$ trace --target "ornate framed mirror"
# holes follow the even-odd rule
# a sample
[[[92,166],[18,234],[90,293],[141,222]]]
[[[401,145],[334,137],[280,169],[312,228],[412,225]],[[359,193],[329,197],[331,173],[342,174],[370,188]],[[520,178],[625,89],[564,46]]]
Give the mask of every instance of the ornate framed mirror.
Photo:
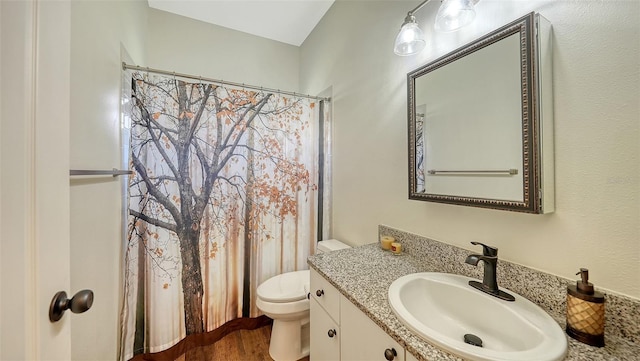
[[[553,139],[550,24],[538,14],[531,13],[490,33],[407,74],[408,92],[409,171],[409,199],[531,213],[546,213],[554,211],[553,162]]]

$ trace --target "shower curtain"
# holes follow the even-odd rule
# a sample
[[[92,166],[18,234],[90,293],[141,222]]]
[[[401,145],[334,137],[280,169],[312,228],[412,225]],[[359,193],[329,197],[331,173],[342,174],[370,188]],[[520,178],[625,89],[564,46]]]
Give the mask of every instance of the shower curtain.
[[[257,285],[276,274],[307,268],[306,258],[315,251],[318,208],[324,201],[318,198],[320,180],[319,167],[319,131],[320,107],[317,101],[212,84],[190,83],[176,78],[135,72],[131,80],[129,165],[133,172],[128,185],[128,217],[124,256],[124,302],[121,319],[121,359],[126,360],[140,353],[153,353],[166,350],[188,336],[211,332],[232,319],[259,316],[255,303]]]

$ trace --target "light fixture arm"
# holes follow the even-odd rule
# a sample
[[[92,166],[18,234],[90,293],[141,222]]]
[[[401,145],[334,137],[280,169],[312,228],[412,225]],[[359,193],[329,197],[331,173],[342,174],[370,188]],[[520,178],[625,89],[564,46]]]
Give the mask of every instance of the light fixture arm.
[[[414,13],[424,7],[427,3],[431,1],[432,0],[424,0],[413,9],[408,12],[406,17],[405,18],[404,23],[415,21]],[[480,0],[472,0],[472,5],[476,5]]]
[[[407,17],[412,16],[413,16],[414,13],[419,10],[423,7],[429,2],[432,0],[425,0],[422,2],[413,9],[412,10],[408,12]]]

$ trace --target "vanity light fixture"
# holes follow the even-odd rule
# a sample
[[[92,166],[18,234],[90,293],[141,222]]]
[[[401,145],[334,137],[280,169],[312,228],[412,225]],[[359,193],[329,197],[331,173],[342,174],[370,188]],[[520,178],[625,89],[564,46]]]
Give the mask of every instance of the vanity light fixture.
[[[449,32],[457,30],[471,23],[475,16],[474,7],[480,0],[443,0],[436,16],[435,29],[442,32]],[[405,56],[416,54],[423,50],[426,44],[423,31],[419,27],[413,14],[419,10],[431,0],[425,0],[407,14],[401,27],[400,31],[395,40],[394,47],[394,52],[396,55]]]

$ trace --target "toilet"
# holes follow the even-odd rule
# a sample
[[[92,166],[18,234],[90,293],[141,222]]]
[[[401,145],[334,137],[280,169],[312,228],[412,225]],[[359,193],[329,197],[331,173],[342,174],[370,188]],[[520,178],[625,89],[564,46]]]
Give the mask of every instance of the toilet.
[[[256,305],[264,314],[273,320],[269,350],[270,357],[277,361],[293,361],[298,360],[309,355],[309,300],[307,296],[309,292],[310,276],[310,270],[289,272],[274,276],[258,286]],[[317,253],[324,253],[341,249],[350,248],[348,245],[333,239],[317,242]]]

